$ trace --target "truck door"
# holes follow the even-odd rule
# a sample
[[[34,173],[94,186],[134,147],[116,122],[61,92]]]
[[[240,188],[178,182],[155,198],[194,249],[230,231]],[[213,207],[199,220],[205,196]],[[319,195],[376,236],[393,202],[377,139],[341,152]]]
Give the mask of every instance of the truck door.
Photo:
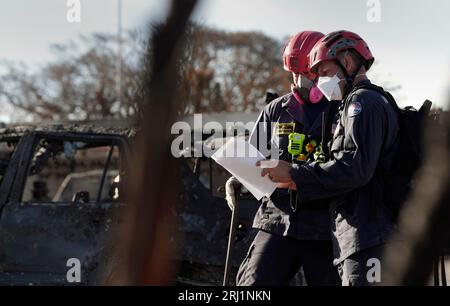
[[[34,133],[24,145],[21,155],[17,154],[17,160],[11,160],[11,173],[5,173],[5,179],[10,175],[11,184],[0,217],[0,284],[100,284],[112,271],[115,259],[111,257],[114,247],[113,237],[120,223],[120,212],[123,208],[121,187],[126,176],[127,153],[128,149],[125,141],[119,137],[107,136],[70,134],[66,135]]]

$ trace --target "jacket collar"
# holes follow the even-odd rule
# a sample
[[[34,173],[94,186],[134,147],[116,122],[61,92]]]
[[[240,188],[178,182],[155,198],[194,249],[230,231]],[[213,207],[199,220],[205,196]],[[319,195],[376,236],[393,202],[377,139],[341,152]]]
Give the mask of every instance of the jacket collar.
[[[318,129],[318,130],[322,130],[322,114],[318,115],[314,122],[310,123],[306,114],[304,108],[309,106],[307,104],[301,105],[295,98],[292,94],[288,94],[282,103],[282,106],[285,110],[291,117],[294,122],[299,123],[304,127],[306,133],[311,134]],[[331,108],[331,104],[337,101],[329,102],[327,100],[327,106],[323,111],[325,115],[325,122],[329,112]],[[326,99],[325,97],[322,99]]]
[[[304,105],[301,105],[295,98],[291,92],[286,98],[282,104],[282,106],[288,114],[292,117],[293,121],[301,123],[304,126],[308,126],[309,128],[309,122],[305,113],[304,109]]]

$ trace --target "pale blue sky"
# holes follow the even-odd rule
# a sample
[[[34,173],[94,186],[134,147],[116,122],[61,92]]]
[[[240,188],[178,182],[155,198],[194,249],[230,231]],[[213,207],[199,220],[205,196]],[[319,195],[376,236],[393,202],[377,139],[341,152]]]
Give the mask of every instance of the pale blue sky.
[[[450,59],[450,0],[380,0],[381,8],[381,23],[369,23],[366,18],[368,8],[366,0],[205,0],[196,10],[194,18],[202,23],[226,30],[258,30],[279,39],[302,30],[317,30],[325,32],[341,29],[347,29],[357,32],[369,43],[378,63],[373,69],[378,79],[387,79],[404,87],[395,95],[404,104],[419,105],[425,98],[429,98],[439,105],[444,105],[450,77],[449,69]],[[25,61],[33,65],[39,65],[53,58],[48,46],[53,43],[62,43],[72,39],[76,39],[79,33],[102,32],[115,32],[117,27],[117,0],[80,0],[82,7],[81,23],[68,23],[66,19],[66,0],[0,0],[0,59],[18,60]],[[167,0],[123,0],[123,23],[126,28],[141,27],[147,21],[162,18],[167,8]]]

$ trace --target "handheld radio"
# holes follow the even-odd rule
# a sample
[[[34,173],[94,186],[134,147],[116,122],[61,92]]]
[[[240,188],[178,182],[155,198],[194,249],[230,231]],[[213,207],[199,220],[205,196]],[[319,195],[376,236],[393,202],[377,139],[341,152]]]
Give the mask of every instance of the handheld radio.
[[[300,154],[302,152],[303,148],[303,144],[306,138],[305,134],[295,133],[290,133],[288,137],[289,141],[288,146],[288,151],[293,157]]]

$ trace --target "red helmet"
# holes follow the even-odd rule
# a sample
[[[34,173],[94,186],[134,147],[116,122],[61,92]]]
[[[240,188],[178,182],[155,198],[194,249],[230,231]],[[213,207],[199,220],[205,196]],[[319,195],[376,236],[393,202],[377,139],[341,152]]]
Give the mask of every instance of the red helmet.
[[[355,50],[364,60],[364,65],[367,71],[374,62],[374,58],[366,42],[358,35],[352,32],[343,30],[329,33],[317,42],[311,52],[310,57],[310,65],[312,73],[317,73],[317,68],[320,63],[326,60],[335,60],[341,51],[350,50]]]
[[[290,38],[290,39],[286,45],[283,54],[284,70],[296,73],[300,73],[306,75],[311,75],[309,67],[309,54],[314,45],[325,35],[321,33],[313,31],[304,31],[298,33]]]

